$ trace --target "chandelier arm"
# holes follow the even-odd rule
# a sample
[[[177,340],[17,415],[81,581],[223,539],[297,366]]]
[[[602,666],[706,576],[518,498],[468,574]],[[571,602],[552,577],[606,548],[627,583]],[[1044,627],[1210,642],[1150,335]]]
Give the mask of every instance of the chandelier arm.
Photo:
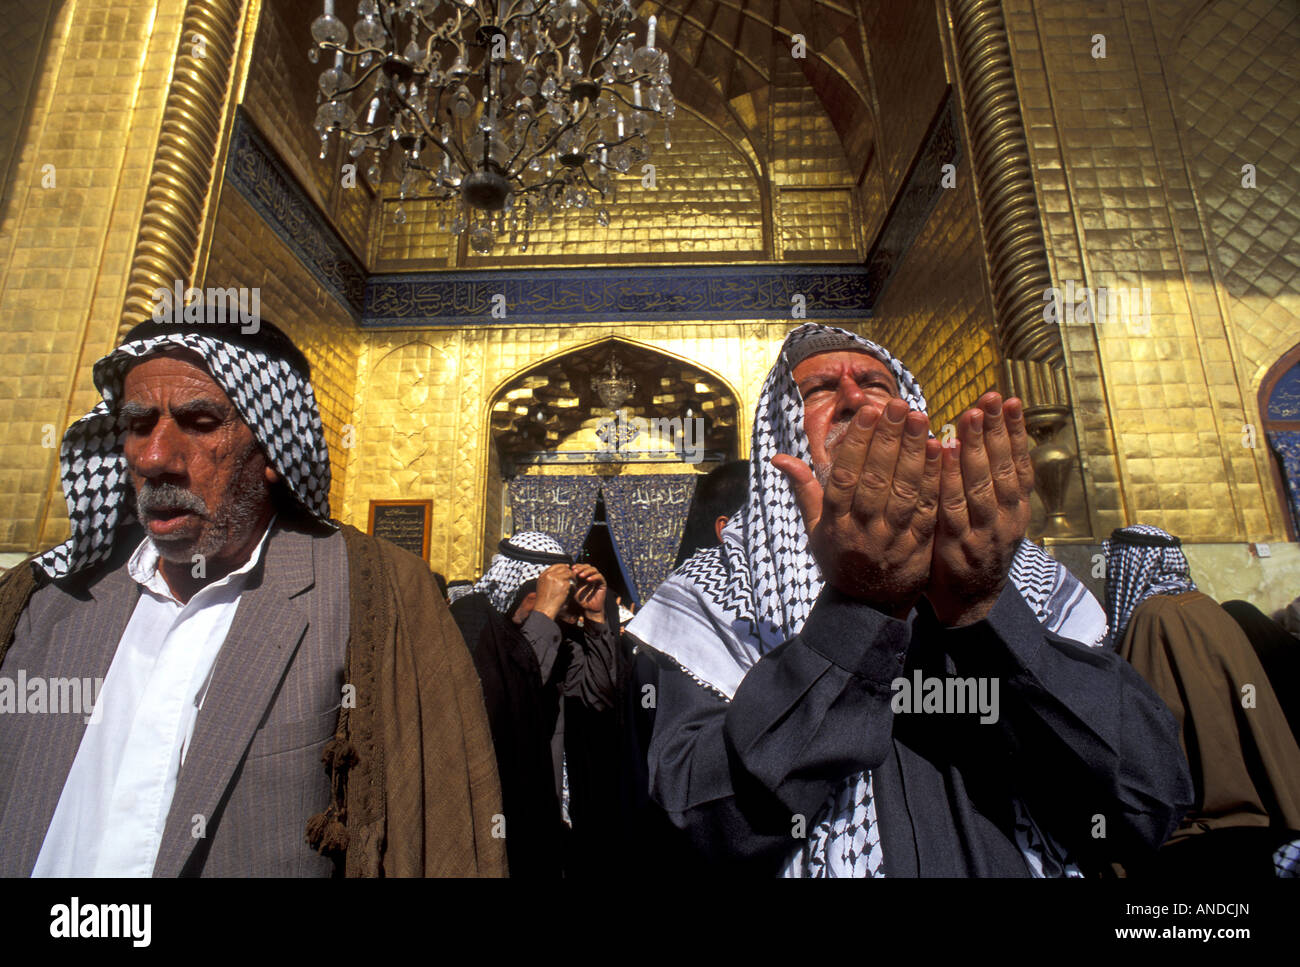
[[[527,143],[528,136],[536,126],[540,119],[540,114],[532,116],[533,117],[520,140],[520,146],[511,158],[506,167],[507,176],[509,176],[512,168],[524,150]],[[541,153],[542,149],[539,150],[530,155],[520,169],[521,172],[528,162]],[[520,177],[522,181],[522,175]]]
[[[395,31],[393,30],[391,10],[387,3],[379,3],[378,6],[380,17],[380,22],[386,32],[393,43],[393,49],[396,50],[396,44],[397,40]]]
[[[607,149],[615,148],[626,144],[636,138],[644,138],[644,134],[638,134],[634,132],[617,141],[609,142],[601,142],[601,147]],[[611,165],[604,165],[604,167],[614,170]]]
[[[431,26],[421,15],[421,21],[430,32],[430,47],[436,39],[455,47],[458,59],[465,59],[466,50],[461,40],[462,29],[465,21],[464,12],[458,6],[455,12],[455,25],[449,29],[444,25],[440,27]]]
[[[461,170],[467,173],[472,169],[455,138],[449,137],[444,141],[437,132],[430,128],[425,118],[421,112],[416,111],[402,98],[404,104],[419,123],[421,129],[429,141],[436,145],[445,154],[452,157]],[[432,114],[436,116],[440,112],[443,90],[440,86],[435,93],[435,102]],[[402,97],[394,91],[395,96]]]
[[[662,116],[662,110],[648,108],[643,106],[639,107],[633,102],[628,100],[624,95],[611,85],[607,90],[625,105],[635,111],[648,114],[653,114]],[[633,81],[639,82],[643,78],[633,78]],[[648,74],[645,78],[648,79]]]
[[[468,174],[474,170],[473,165],[470,164],[467,156],[456,139],[449,138],[444,142],[439,141],[439,145],[446,154],[452,155],[455,162],[461,169],[464,174]],[[448,150],[449,146],[452,150]]]
[[[349,95],[362,87],[376,71],[381,69],[383,65],[383,61],[377,61],[374,65],[366,69],[364,73],[351,85],[345,88],[339,88],[330,100],[335,100],[344,95]],[[372,97],[377,95],[372,93]]]
[[[555,145],[561,135],[572,126],[580,125],[585,118],[589,109],[590,101],[584,98],[584,106],[580,115],[571,122],[563,125],[557,125],[555,129],[549,136],[547,140],[538,150],[536,154],[543,154]]]
[[[629,38],[635,41],[635,34],[630,31],[620,35],[613,44],[608,44],[608,40],[604,35],[602,30],[602,42],[606,42],[606,49],[604,53],[596,56],[589,68],[588,72],[594,79],[596,66],[604,64],[612,55],[618,44]]]
[[[600,198],[603,199],[605,194],[592,180],[586,169],[585,164],[577,169],[589,186],[590,187],[599,194]]]

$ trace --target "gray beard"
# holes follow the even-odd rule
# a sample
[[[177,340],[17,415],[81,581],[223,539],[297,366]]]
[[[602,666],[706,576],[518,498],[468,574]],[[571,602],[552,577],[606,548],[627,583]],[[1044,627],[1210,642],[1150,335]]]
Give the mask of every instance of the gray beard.
[[[224,550],[241,545],[251,537],[270,498],[270,489],[259,461],[250,459],[258,446],[255,440],[241,457],[241,469],[233,480],[226,498],[211,515],[204,501],[195,494],[173,484],[150,485],[147,481],[136,493],[137,507],[142,518],[153,508],[177,507],[197,513],[204,523],[197,538],[180,537],[171,539],[148,535],[161,558],[173,564],[191,563],[196,555],[211,560]]]

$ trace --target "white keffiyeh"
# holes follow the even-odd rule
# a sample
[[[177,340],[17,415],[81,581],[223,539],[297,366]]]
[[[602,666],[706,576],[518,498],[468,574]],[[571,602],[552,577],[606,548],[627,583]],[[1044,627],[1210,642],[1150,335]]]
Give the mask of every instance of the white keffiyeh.
[[[537,578],[543,571],[557,563],[571,563],[571,559],[556,539],[550,535],[539,531],[523,531],[499,543],[499,553],[494,556],[488,569],[476,583],[451,589],[448,599],[451,603],[471,593],[483,593],[497,612],[506,614],[519,589],[526,583]]]
[[[261,445],[269,461],[303,508],[320,522],[329,524],[330,462],[319,413],[310,382],[284,360],[270,354],[203,334],[177,332],[130,341],[95,363],[92,379],[104,399],[65,432],[60,451],[63,487],[68,506],[72,537],[32,561],[50,578],[62,578],[109,558],[118,529],[135,521],[133,492],[122,447],[123,426],[118,410],[125,375],[130,366],[147,356],[177,347],[196,351]]]
[[[807,545],[807,533],[787,478],[771,464],[771,457],[785,452],[809,463],[802,398],[793,380],[791,358],[801,358],[799,344],[807,338],[825,342],[830,333],[846,337],[891,368],[903,399],[914,409],[925,412],[927,403],[914,376],[882,346],[844,330],[808,323],[790,332],[760,394],[752,434],[749,502],[724,528],[721,545],[698,552],[664,582],[628,626],[628,634],[672,659],[698,683],[730,701],[747,672],[768,652],[799,633],[824,584]],[[885,872],[869,772],[848,777],[826,800],[803,846],[789,859],[785,876],[883,876]],[[1048,630],[1086,645],[1099,646],[1105,638],[1105,616],[1095,598],[1064,568],[1027,540],[1019,548],[1009,576]],[[1016,804],[1028,833],[1017,822],[1017,840],[1033,875],[1079,874],[1034,824],[1021,804]]]

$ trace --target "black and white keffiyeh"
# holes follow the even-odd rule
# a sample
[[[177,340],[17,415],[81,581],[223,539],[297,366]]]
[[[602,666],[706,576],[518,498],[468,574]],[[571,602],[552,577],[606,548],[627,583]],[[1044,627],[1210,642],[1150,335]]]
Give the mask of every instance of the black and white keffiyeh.
[[[1120,645],[1134,611],[1141,602],[1152,596],[1184,593],[1198,589],[1190,574],[1190,568],[1178,538],[1152,525],[1139,524],[1115,530],[1103,544],[1106,574],[1106,610],[1112,632],[1112,646]]]
[[[176,332],[127,342],[94,364],[93,381],[104,399],[65,432],[60,451],[63,488],[68,506],[72,537],[34,560],[33,564],[52,579],[63,578],[109,558],[118,529],[135,521],[133,494],[122,445],[124,426],[118,411],[125,374],[131,365],[148,356],[176,347],[196,351],[261,445],[269,461],[303,509],[322,523],[329,524],[330,461],[320,416],[310,382],[281,358],[218,338],[189,332]]]
[[[749,503],[724,527],[722,544],[696,553],[665,581],[627,627],[629,635],[671,658],[698,683],[730,700],[747,672],[769,651],[798,634],[823,586],[820,572],[807,547],[807,533],[786,477],[771,464],[771,457],[785,452],[809,463],[802,398],[793,380],[794,361],[809,355],[806,340],[818,346],[844,346],[843,336],[887,365],[897,380],[900,395],[913,410],[927,411],[920,384],[899,360],[878,344],[845,330],[809,323],[790,332],[761,392],[754,421],[750,463]],[[849,777],[827,800],[804,844],[788,862],[786,876],[884,876],[884,866],[868,772]],[[1087,646],[1099,646],[1105,638],[1105,618],[1099,603],[1073,575],[1029,541],[1021,542],[1009,576],[1048,630]],[[1033,839],[1017,835],[1031,871],[1038,875],[1057,869],[1078,875],[1071,863],[1041,858],[1055,848],[1035,827]]]
[[[571,564],[572,560],[553,536],[540,531],[523,531],[499,543],[499,553],[494,556],[488,569],[476,583],[451,589],[449,599],[451,603],[473,592],[484,594],[498,613],[506,614],[520,588],[526,583],[537,578],[543,571],[557,563]]]

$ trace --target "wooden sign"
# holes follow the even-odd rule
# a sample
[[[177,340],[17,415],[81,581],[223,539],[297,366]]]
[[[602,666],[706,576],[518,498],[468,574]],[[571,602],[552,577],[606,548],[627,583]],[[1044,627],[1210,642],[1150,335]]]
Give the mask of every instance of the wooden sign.
[[[370,500],[368,532],[373,536],[383,538],[428,560],[431,523],[431,500]]]

